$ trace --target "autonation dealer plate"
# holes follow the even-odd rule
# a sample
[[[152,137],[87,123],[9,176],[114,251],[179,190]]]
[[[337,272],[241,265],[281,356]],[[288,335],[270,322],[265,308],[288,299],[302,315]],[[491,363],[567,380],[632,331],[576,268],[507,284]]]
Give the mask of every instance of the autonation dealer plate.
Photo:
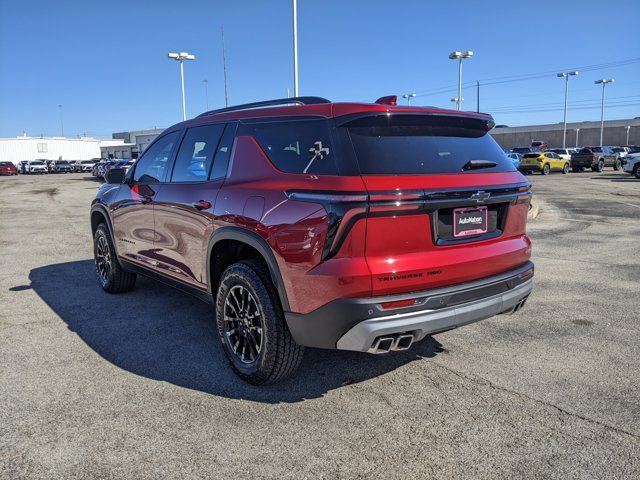
[[[487,206],[482,207],[464,208],[454,209],[453,214],[453,227],[454,237],[462,237],[482,234],[487,232]]]

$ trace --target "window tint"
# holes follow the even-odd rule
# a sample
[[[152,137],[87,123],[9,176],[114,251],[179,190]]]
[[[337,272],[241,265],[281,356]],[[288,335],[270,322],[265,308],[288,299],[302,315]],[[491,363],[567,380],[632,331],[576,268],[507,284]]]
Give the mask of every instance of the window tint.
[[[164,181],[169,160],[175,144],[179,138],[180,132],[174,131],[162,137],[147,149],[137,162],[134,174],[134,181],[145,183],[156,183]]]
[[[303,121],[245,124],[248,134],[254,136],[266,154],[274,165],[283,172],[292,173],[326,174],[333,175],[337,174],[334,149],[331,140],[329,128],[326,120],[307,120]]]
[[[184,182],[205,181],[207,177],[216,148],[222,134],[224,124],[214,124],[189,128],[186,133],[183,139],[175,161],[171,178],[171,182]]]
[[[482,119],[438,116],[406,115],[378,115],[355,120],[347,125],[362,174],[418,174],[463,173],[463,168],[470,160],[487,160],[496,163],[496,166],[479,170],[468,170],[478,172],[492,172],[515,171],[513,164],[504,154],[502,150],[487,132],[489,125]]]
[[[237,125],[236,123],[231,123],[226,126],[223,136],[218,145],[216,154],[214,159],[213,168],[211,172],[210,178],[213,179],[226,177],[230,157]]]

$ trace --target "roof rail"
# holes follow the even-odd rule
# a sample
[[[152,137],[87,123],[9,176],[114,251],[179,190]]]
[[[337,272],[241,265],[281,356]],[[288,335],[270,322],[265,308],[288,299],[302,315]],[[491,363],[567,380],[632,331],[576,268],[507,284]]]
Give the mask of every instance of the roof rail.
[[[303,97],[298,97],[286,98],[250,103],[208,111],[197,116],[199,117],[221,113],[245,110],[263,107],[294,104],[302,105],[321,104],[332,103],[323,97],[305,96]]]

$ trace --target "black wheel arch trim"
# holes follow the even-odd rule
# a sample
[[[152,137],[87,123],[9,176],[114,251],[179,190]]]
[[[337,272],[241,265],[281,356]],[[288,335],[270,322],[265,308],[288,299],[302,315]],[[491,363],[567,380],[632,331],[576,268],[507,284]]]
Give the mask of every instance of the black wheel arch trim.
[[[217,228],[210,238],[207,251],[207,260],[206,264],[207,274],[207,289],[213,296],[213,287],[211,284],[211,256],[214,246],[219,242],[225,240],[232,240],[245,243],[255,249],[263,258],[267,265],[271,279],[276,287],[281,304],[284,311],[288,312],[290,308],[283,279],[279,267],[272,249],[264,239],[256,233],[240,227],[228,226]]]
[[[92,237],[95,233],[91,224],[92,223],[91,219],[96,212],[100,213],[104,218],[106,222],[107,227],[111,236],[116,255],[116,258],[122,267],[122,263],[120,260],[117,249],[117,242],[114,233],[114,231],[110,215],[109,215],[107,207],[103,203],[96,202],[91,206],[90,213],[90,226],[92,230]]]

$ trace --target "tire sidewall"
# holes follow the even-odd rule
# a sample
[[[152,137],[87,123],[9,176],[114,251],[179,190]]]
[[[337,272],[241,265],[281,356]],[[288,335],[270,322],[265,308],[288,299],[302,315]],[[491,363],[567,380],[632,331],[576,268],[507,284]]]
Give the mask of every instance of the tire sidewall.
[[[113,282],[113,277],[115,270],[113,263],[115,259],[115,254],[109,233],[103,223],[96,229],[94,236],[93,253],[94,251],[94,267],[96,271],[96,276],[100,285],[104,290],[108,290],[111,286]],[[103,281],[103,280],[98,270],[97,263],[97,255],[98,241],[100,237],[104,237],[106,241],[109,251],[111,262],[111,266],[108,278]]]
[[[542,175],[548,175],[550,173],[550,169],[549,164],[545,164],[543,167]]]
[[[262,378],[267,378],[273,368],[273,356],[270,351],[273,347],[274,326],[271,320],[277,315],[276,307],[271,300],[260,276],[247,263],[236,263],[229,267],[224,273],[219,286],[216,298],[216,319],[218,335],[226,356],[232,366],[241,378],[253,383]],[[226,299],[232,287],[240,284],[249,291],[256,301],[262,321],[262,347],[257,359],[252,364],[247,364],[238,359],[225,338],[224,329],[224,307]]]

